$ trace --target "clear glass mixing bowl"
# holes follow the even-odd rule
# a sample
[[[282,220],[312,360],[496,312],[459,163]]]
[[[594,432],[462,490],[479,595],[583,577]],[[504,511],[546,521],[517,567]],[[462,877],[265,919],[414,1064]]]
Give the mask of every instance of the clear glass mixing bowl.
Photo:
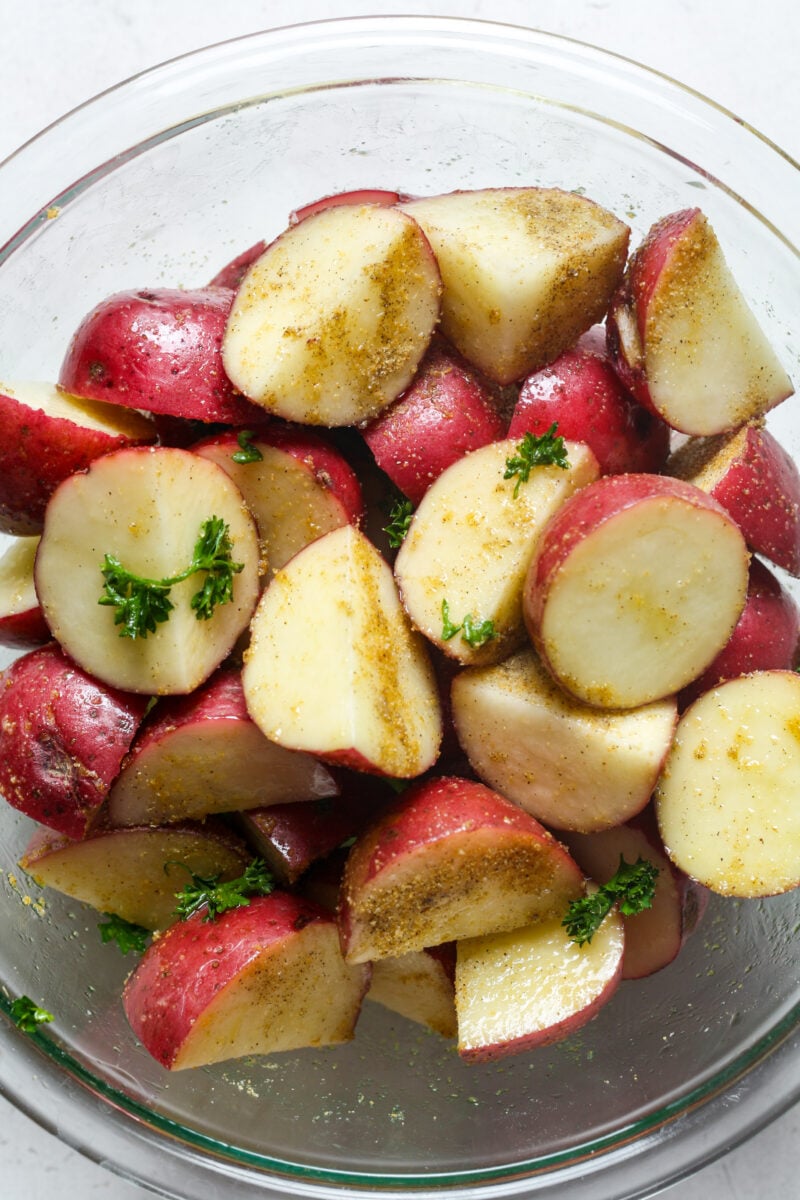
[[[259,238],[277,234],[295,205],[333,191],[372,185],[420,194],[493,185],[538,184],[580,189],[631,222],[635,238],[665,212],[699,203],[709,216],[742,285],[788,368],[800,377],[791,326],[800,311],[797,166],[731,115],[661,76],[590,47],[527,30],[455,19],[387,18],[336,21],[268,32],[178,59],[114,88],[45,131],[0,167],[0,369],[7,378],[54,378],[71,332],[82,315],[108,292],[129,287],[202,284],[229,258]],[[63,1139],[122,1173],[176,1197],[340,1196],[344,1194],[558,1195],[563,1200],[640,1197],[699,1165],[769,1121],[800,1095],[800,895],[755,902],[713,901],[701,927],[674,965],[645,982],[626,984],[594,1023],[566,1043],[499,1064],[466,1068],[443,1041],[370,1005],[352,1045],[167,1075],[137,1046],[124,1020],[118,995],[129,963],[98,938],[94,913],[53,893],[40,897],[14,866],[28,835],[28,822],[6,808],[0,813],[1,1009],[22,992],[45,1000],[57,1020],[33,1038],[0,1021],[0,1075],[6,1096]],[[769,422],[796,456],[800,450],[800,422],[790,401]]]

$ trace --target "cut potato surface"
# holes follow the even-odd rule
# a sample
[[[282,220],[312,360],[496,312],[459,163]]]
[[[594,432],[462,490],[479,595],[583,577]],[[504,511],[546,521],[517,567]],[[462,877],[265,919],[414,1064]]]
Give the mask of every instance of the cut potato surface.
[[[205,922],[201,911],[187,921],[174,924],[148,951],[126,985],[123,1004],[130,1024],[149,1052],[168,1069],[185,1069],[252,1054],[265,1054],[311,1046],[329,1045],[350,1040],[369,979],[369,967],[348,967],[343,963],[334,919],[311,903],[278,891]]]
[[[715,892],[746,898],[782,893],[800,884],[800,705],[800,677],[792,671],[766,671],[734,679],[703,695],[687,711],[679,723],[673,747],[655,793],[659,828],[668,853],[678,867]]]
[[[88,671],[115,687],[147,694],[186,693],[200,684],[227,654],[248,622],[257,598],[260,550],[255,526],[237,488],[219,467],[181,449],[127,449],[95,461],[86,473],[75,475],[62,484],[49,506],[36,562],[36,583],[41,605],[51,630],[66,652]],[[122,638],[111,606],[99,605],[104,583],[102,572],[105,553],[115,555],[127,569],[152,581],[170,577],[189,566],[204,522],[216,516],[228,524],[232,561],[244,566],[233,578],[233,600],[217,606],[210,620],[199,620],[189,602],[203,584],[202,572],[172,587],[169,597],[174,606],[167,619],[146,637]]]
[[[439,315],[440,276],[430,247],[416,222],[397,209],[366,205],[330,207],[286,230],[251,268],[236,295],[223,342],[223,360],[228,376],[240,391],[275,415],[306,424],[334,426],[356,424],[373,417],[405,389],[426,349]]]
[[[170,828],[153,826],[115,830],[101,830],[80,841],[72,841],[46,830],[35,834],[19,865],[42,886],[52,887],[103,912],[113,913],[126,920],[149,929],[164,929],[175,919],[176,894],[190,884],[192,872],[206,879],[218,874],[224,881],[240,876],[251,859],[244,845],[224,827],[208,822],[204,824],[187,824]]]
[[[587,945],[579,946],[569,938],[559,917],[510,932],[462,941],[457,946],[456,993],[459,1055],[471,1062],[488,1061],[552,1043],[576,1031],[594,1016],[613,993],[621,977],[624,948],[624,933],[621,916],[612,910]]]
[[[507,384],[552,360],[605,314],[609,301],[625,267],[629,228],[601,206],[571,192],[541,188],[506,188],[459,192],[412,201],[400,206],[420,223],[432,246],[442,275],[442,331],[461,353],[491,379]]]
[[[555,684],[532,651],[524,651],[496,666],[470,668],[457,674],[452,687],[452,708],[460,743],[480,778],[550,827],[586,832],[609,828],[629,819],[647,804],[672,740],[677,714],[674,698],[664,699],[635,710],[604,711],[581,704]]]
[[[672,478],[644,475],[606,476],[568,502],[547,529],[526,584],[525,610],[528,629],[547,667],[567,690],[586,703],[605,708],[633,708],[673,693],[698,676],[728,641],[744,606],[748,580],[748,552],[740,531],[724,510],[699,490]]]
[[[518,441],[505,440],[480,448],[447,468],[425,493],[395,563],[395,573],[405,607],[415,627],[448,655],[466,664],[499,661],[525,640],[522,601],[523,584],[528,567],[546,523],[571,494],[598,477],[597,461],[589,448],[578,443],[566,443],[569,467],[543,466],[534,468],[515,496],[516,479],[504,479],[507,459],[517,453]],[[442,605],[446,600],[451,621],[458,626],[469,613],[477,622],[492,621],[493,637],[481,645],[471,645],[461,634],[445,640]]]
[[[242,675],[248,710],[266,737],[289,749],[299,749],[361,769],[403,778],[419,775],[436,761],[442,730],[437,687],[423,641],[412,630],[401,607],[390,569],[366,537],[349,525],[325,535],[300,552],[274,578],[263,595],[251,626],[251,641]]]
[[[371,982],[366,998],[376,1002],[408,1019],[424,1025],[447,1038],[456,1037],[457,1027],[454,999],[454,953],[451,962],[443,958],[437,951],[422,950],[409,953],[396,958],[384,958],[373,963]]]

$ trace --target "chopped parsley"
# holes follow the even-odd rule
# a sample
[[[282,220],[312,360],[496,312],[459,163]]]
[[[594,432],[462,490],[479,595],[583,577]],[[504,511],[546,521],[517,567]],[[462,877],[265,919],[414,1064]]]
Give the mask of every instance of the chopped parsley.
[[[241,430],[237,436],[237,442],[240,449],[231,455],[232,461],[238,464],[249,464],[263,460],[263,454],[258,448],[252,445],[253,432],[249,430]]]
[[[388,536],[389,544],[392,549],[398,549],[402,544],[408,532],[414,509],[412,502],[407,499],[399,499],[393,504],[389,514],[389,524],[382,529]]]
[[[11,1016],[15,1023],[23,1032],[30,1033],[36,1032],[39,1026],[51,1022],[54,1018],[53,1014],[44,1009],[39,1007],[27,996],[23,995],[13,1002],[10,1009]]]
[[[636,915],[652,906],[659,871],[652,862],[639,858],[635,864],[629,864],[621,855],[618,869],[608,882],[599,887],[597,891],[572,902],[562,923],[571,939],[579,945],[589,942],[614,904],[618,904],[620,913],[627,916]]]
[[[145,950],[151,933],[147,928],[128,921],[118,915],[110,913],[104,913],[105,921],[98,923],[99,932],[103,943],[115,942],[122,954],[126,955],[131,952],[142,954]]]
[[[557,423],[554,422],[544,434],[537,436],[529,432],[525,433],[522,441],[516,446],[517,454],[506,459],[506,468],[503,478],[508,479],[518,476],[513,495],[516,499],[521,484],[528,481],[532,468],[536,466],[554,465],[566,470],[570,466],[567,456],[566,446],[563,438],[557,435]]]
[[[442,602],[441,610],[442,616],[442,639],[448,641],[460,633],[463,640],[473,648],[479,648],[496,637],[496,632],[493,621],[488,619],[483,621],[469,613],[464,618],[461,624],[456,625],[451,621],[448,602],[445,598]]]
[[[232,545],[227,524],[220,517],[212,516],[202,523],[190,564],[172,577],[156,580],[144,578],[125,568],[117,557],[107,553],[101,570],[105,583],[98,604],[114,607],[114,623],[121,626],[119,637],[132,639],[145,638],[156,630],[158,624],[167,621],[174,606],[169,596],[172,587],[199,572],[205,573],[203,584],[190,600],[197,620],[209,620],[217,606],[231,601],[233,597],[233,575],[243,570],[244,564],[232,562]]]
[[[189,872],[192,882],[176,895],[177,904],[174,914],[184,921],[203,908],[207,909],[203,920],[212,921],[222,913],[231,909],[249,905],[251,897],[269,895],[274,889],[274,879],[262,859],[254,859],[241,876],[226,882],[220,882],[221,873],[205,878],[193,873],[183,864],[166,864],[165,868],[171,865],[182,865]]]

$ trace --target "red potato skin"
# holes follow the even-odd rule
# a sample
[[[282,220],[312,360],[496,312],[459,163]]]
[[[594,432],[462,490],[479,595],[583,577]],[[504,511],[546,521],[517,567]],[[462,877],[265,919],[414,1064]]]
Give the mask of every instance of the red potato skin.
[[[302,427],[275,420],[264,424],[262,416],[262,423],[253,433],[253,440],[281,450],[305,465],[312,471],[317,481],[339,501],[347,522],[360,526],[364,516],[364,502],[358,476],[343,456],[321,436]],[[228,431],[202,440],[192,445],[192,451],[201,454],[207,446],[230,447],[231,455],[240,449],[238,442],[239,431]]]
[[[795,577],[800,577],[800,473],[792,458],[766,429],[758,425],[750,425],[747,431],[742,453],[732,460],[723,476],[709,493],[736,521],[750,547]]]
[[[505,421],[498,410],[489,387],[471,366],[439,338],[427,352],[412,383],[394,403],[363,429],[363,435],[379,466],[416,507],[430,485],[449,466],[470,451],[502,438],[505,433]]]
[[[622,826],[599,834],[564,834],[565,842],[579,866],[598,884],[606,883],[619,867],[620,855],[630,864],[642,858],[653,863],[659,870],[654,907],[638,916],[623,916],[625,943],[621,979],[644,978],[666,967],[676,958],[689,935],[694,931],[708,902],[709,892],[672,865],[661,842],[652,808],[648,808]]]
[[[195,1022],[220,991],[236,979],[239,973],[266,948],[287,939],[312,922],[332,923],[332,916],[310,901],[276,890],[269,895],[252,899],[248,905],[224,912],[214,922],[203,921],[203,909],[186,920],[173,925],[151,945],[126,983],[123,995],[124,1010],[133,1031],[151,1055],[164,1067],[170,1069]]]
[[[46,505],[57,486],[69,476],[88,467],[92,461],[104,454],[126,447],[155,441],[156,433],[138,439],[90,428],[60,417],[55,417],[4,394],[0,394],[0,531],[16,535],[30,535],[42,532]],[[106,401],[105,395],[95,398]]]
[[[718,503],[698,488],[672,477],[647,474],[626,474],[602,477],[570,497],[547,526],[529,570],[524,589],[523,603],[526,625],[534,646],[539,644],[538,633],[550,584],[576,545],[598,527],[641,501],[659,497],[681,500],[697,508],[706,508],[718,513],[730,521],[730,516]]]
[[[52,639],[40,607],[37,605],[17,613],[0,614],[0,645],[13,649],[27,649],[43,645]]]
[[[608,354],[614,370],[623,386],[642,405],[660,419],[660,414],[652,400],[642,362],[629,362],[623,351],[618,324],[618,312],[626,310],[635,317],[640,340],[644,340],[649,305],[658,280],[676,243],[696,219],[703,216],[698,208],[691,208],[668,215],[652,226],[642,243],[631,257],[625,276],[610,305],[606,322]]]
[[[104,299],[83,319],[72,339],[61,368],[59,384],[74,395],[147,411],[202,421],[246,425],[259,421],[261,412],[236,392],[225,374],[221,357],[222,339],[234,292],[223,287],[192,290],[158,289],[121,292]]]
[[[588,444],[598,461],[602,475],[626,473],[655,473],[661,470],[669,453],[669,427],[636,401],[622,386],[597,335],[591,330],[571,349],[566,351],[552,363],[531,375],[523,383],[507,436],[522,438],[527,431],[540,437],[556,422],[558,434],[567,439]]]
[[[352,205],[373,205],[381,207],[392,207],[400,202],[410,198],[394,191],[379,189],[357,189],[328,195],[292,211],[289,218],[289,225],[294,226],[309,217],[333,207]]]
[[[344,952],[351,939],[352,925],[350,895],[354,895],[386,870],[415,851],[458,834],[481,829],[496,829],[499,837],[514,839],[516,835],[533,836],[561,857],[565,866],[576,874],[576,882],[582,882],[582,875],[565,849],[539,822],[506,799],[479,782],[452,776],[422,781],[406,790],[395,804],[357,840],[351,851],[346,865],[338,916]]]
[[[343,783],[343,795],[304,802],[273,805],[267,808],[251,810],[241,815],[241,826],[244,835],[284,886],[294,884],[314,863],[330,854],[352,837],[359,834],[384,811],[388,803],[387,788],[365,777]]]
[[[53,643],[16,660],[0,678],[0,791],[10,805],[43,824],[74,839],[84,837],[94,821],[144,715],[149,698],[122,692],[100,683],[74,665]]]
[[[703,693],[734,677],[755,671],[792,668],[795,661],[800,635],[800,611],[793,599],[776,578],[758,559],[752,559],[747,597],[744,609],[728,643],[699,678],[679,693],[679,706],[682,711]]]
[[[211,288],[225,288],[233,291],[237,290],[249,268],[266,251],[267,243],[263,240],[259,240],[228,263],[212,278],[207,286]]]

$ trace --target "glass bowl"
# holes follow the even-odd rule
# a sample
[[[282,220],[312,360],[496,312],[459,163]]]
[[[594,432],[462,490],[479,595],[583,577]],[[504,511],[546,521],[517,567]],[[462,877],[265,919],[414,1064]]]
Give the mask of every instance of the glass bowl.
[[[671,210],[699,204],[709,216],[745,292],[790,372],[800,377],[790,326],[799,311],[797,167],[776,148],[705,99],[634,64],[580,44],[529,30],[453,19],[388,17],[337,21],[271,31],[175,60],[107,92],[45,131],[0,167],[0,362],[7,377],[54,378],[76,322],[105,294],[127,287],[202,284],[241,249],[282,229],[292,207],[328,192],[373,186],[421,194],[483,186],[540,184],[581,190],[631,223],[635,243],[652,221]],[[1,1009],[25,992],[56,1012],[54,1023],[32,1037],[1,1021],[0,1071],[4,1093],[47,1128],[114,1170],[175,1197],[339,1196],[344,1194],[558,1195],[563,1200],[644,1196],[710,1159],[775,1117],[800,1094],[800,894],[751,903],[714,899],[699,930],[673,965],[647,981],[625,984],[593,1023],[567,1042],[494,1065],[466,1067],[447,1042],[370,1005],[351,1045],[168,1075],[139,1048],[126,1025],[118,997],[129,963],[97,936],[95,913],[55,893],[41,894],[15,869],[30,823],[5,807],[0,815]],[[800,422],[789,402],[769,422],[796,457],[800,451]]]

